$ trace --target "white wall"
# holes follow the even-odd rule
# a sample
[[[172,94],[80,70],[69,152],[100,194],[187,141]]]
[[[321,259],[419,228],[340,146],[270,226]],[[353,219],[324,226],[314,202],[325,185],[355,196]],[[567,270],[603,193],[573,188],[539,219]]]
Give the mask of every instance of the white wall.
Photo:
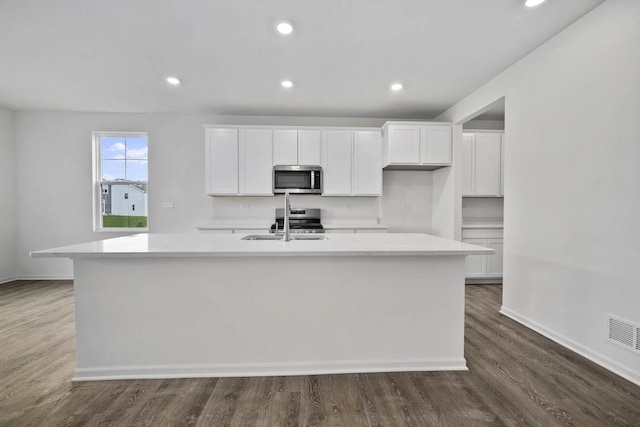
[[[17,273],[15,266],[16,223],[15,174],[15,152],[13,122],[13,113],[8,110],[0,108],[0,283],[6,282],[14,279]]]
[[[640,355],[606,342],[605,314],[609,313],[640,324],[640,280],[637,269],[640,252],[640,119],[640,24],[640,3],[636,0],[609,0],[437,118],[460,123],[485,106],[506,95],[505,210],[505,244],[503,312],[609,368],[640,384]]]
[[[489,120],[473,119],[463,124],[463,129],[482,130],[504,130],[504,120]]]
[[[426,171],[402,171],[384,170],[383,175],[383,196],[381,200],[381,223],[389,226],[389,232],[414,232],[431,233],[432,225],[432,172]]]
[[[15,112],[15,136],[19,222],[16,249],[18,269],[14,274],[24,278],[69,278],[73,275],[71,262],[63,259],[29,259],[29,251],[119,236],[123,233],[93,232],[92,217],[91,132],[96,131],[144,131],[149,133],[149,192],[148,207],[150,232],[196,232],[195,225],[208,222],[213,218],[254,218],[273,222],[274,209],[282,204],[282,197],[210,197],[205,195],[204,180],[204,124],[242,124],[332,126],[381,126],[385,119],[240,116],[175,115],[32,112]],[[381,217],[381,199],[373,197],[342,197],[292,196],[292,204],[297,207],[321,207],[324,219],[376,219]],[[387,188],[385,194],[407,208],[404,213],[421,231],[430,228],[430,180],[412,184],[426,199],[409,198],[394,180],[385,178]],[[175,202],[175,210],[162,210],[162,202]]]

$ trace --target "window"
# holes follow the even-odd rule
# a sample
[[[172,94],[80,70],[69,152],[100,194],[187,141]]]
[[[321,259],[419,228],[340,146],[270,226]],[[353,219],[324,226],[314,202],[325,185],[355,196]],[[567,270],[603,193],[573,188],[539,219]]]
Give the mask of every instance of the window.
[[[139,133],[93,132],[94,146],[94,231],[148,231],[147,201],[148,173],[148,138],[146,133]]]

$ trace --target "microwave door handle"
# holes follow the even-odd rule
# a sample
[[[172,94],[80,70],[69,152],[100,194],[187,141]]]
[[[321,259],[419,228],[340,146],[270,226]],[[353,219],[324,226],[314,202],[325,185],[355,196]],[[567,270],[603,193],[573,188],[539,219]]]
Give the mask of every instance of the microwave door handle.
[[[310,184],[311,189],[314,189],[315,187],[315,172],[313,171],[311,171],[311,186]]]

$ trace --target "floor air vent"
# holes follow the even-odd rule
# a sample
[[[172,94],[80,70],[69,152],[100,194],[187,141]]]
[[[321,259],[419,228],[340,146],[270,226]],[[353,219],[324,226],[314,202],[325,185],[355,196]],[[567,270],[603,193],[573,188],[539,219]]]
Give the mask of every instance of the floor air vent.
[[[640,353],[640,325],[608,315],[608,340],[614,343],[633,351]]]

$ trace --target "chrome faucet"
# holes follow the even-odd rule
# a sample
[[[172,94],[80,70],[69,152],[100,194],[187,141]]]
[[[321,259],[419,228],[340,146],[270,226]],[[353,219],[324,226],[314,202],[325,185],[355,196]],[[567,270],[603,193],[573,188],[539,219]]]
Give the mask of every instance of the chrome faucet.
[[[290,201],[290,194],[286,190],[284,200],[284,223],[283,228],[284,230],[283,241],[290,241],[290,231],[289,216],[291,212]]]

